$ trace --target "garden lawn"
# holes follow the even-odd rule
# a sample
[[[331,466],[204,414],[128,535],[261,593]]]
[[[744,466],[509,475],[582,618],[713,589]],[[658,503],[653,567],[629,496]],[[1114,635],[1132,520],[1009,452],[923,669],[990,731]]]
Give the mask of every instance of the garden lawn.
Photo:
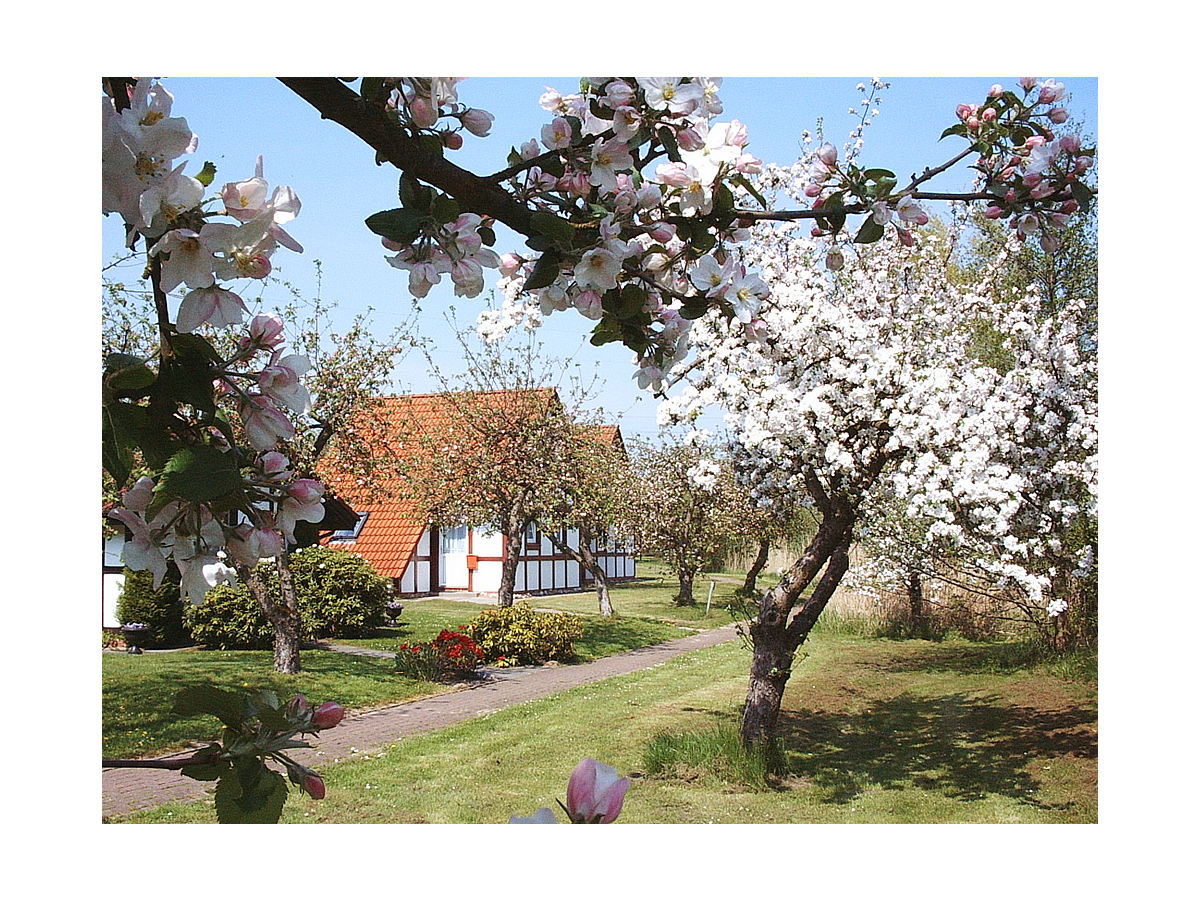
[[[221,724],[212,717],[177,718],[170,713],[176,693],[185,687],[204,684],[239,691],[245,688],[274,690],[283,702],[299,692],[315,703],[333,699],[350,709],[384,705],[451,690],[449,686],[417,681],[398,675],[391,659],[379,659],[315,650],[302,651],[302,672],[298,675],[279,675],[272,672],[273,654],[269,651],[185,651],[140,654],[104,653],[102,665],[103,712],[103,756],[114,758],[131,758],[160,754],[192,742],[217,736]]]
[[[999,644],[875,640],[835,635],[814,635],[789,684],[781,718],[785,774],[768,789],[754,789],[713,776],[711,764],[672,766],[669,775],[645,776],[645,745],[658,733],[704,733],[734,723],[745,689],[750,653],[736,641],[676,658],[662,665],[500,711],[469,722],[398,741],[371,758],[327,766],[322,772],[328,787],[326,800],[314,801],[293,791],[284,809],[284,822],[506,822],[511,814],[528,815],[564,796],[568,775],[579,759],[590,755],[633,777],[621,823],[977,822],[1074,823],[1097,821],[1095,669],[1071,681]],[[165,806],[128,817],[135,822],[214,822],[212,801]]]

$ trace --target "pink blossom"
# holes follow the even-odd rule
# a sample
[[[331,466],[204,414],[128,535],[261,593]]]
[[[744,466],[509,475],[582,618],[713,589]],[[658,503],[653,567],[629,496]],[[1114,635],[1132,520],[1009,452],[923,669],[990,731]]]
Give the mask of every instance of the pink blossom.
[[[1065,152],[1071,154],[1078,153],[1081,147],[1081,142],[1078,135],[1069,133],[1061,136],[1058,141],[1060,148]]]
[[[1047,79],[1043,84],[1039,93],[1038,98],[1038,103],[1052,103],[1060,99],[1065,93],[1065,85],[1052,79]]]
[[[1062,124],[1066,122],[1069,117],[1069,113],[1065,108],[1059,107],[1055,107],[1050,110],[1048,114],[1051,121],[1055,124]]]
[[[282,320],[276,316],[262,314],[253,317],[248,327],[248,337],[249,345],[265,349],[276,349],[284,342],[283,331],[284,326]]]
[[[457,132],[447,131],[441,133],[442,142],[443,146],[451,150],[459,150],[463,145],[463,139]]]
[[[572,134],[570,125],[564,117],[558,116],[549,123],[543,126],[541,130],[541,142],[549,149],[563,149],[570,146]]]
[[[1006,211],[1001,207],[992,205],[986,208],[984,212],[984,216],[989,219],[997,219],[1003,217]]]
[[[1018,79],[1020,85],[1026,92],[1032,89],[1036,83],[1036,78],[1026,76]]]
[[[286,456],[276,451],[269,451],[261,456],[258,461],[258,468],[266,477],[273,480],[286,473],[289,465],[289,461]]]
[[[589,757],[581,761],[571,774],[567,790],[567,807],[572,823],[597,824],[611,823],[617,818],[622,808],[624,799],[630,785],[629,778],[618,778],[616,770]]]
[[[828,167],[835,166],[837,159],[837,150],[831,143],[825,143],[820,146],[816,152],[817,159]]]
[[[177,330],[183,333],[190,333],[206,322],[216,326],[221,326],[238,324],[243,320],[243,314],[246,310],[245,304],[237,294],[214,285],[191,291],[184,297],[181,303],[176,323]]]
[[[511,277],[520,269],[523,264],[523,260],[515,254],[511,253],[506,253],[501,256],[499,269],[501,275],[507,278]]]
[[[273,449],[280,439],[292,439],[295,435],[295,429],[291,422],[274,404],[269,398],[261,395],[251,395],[241,403],[240,412],[248,441],[256,450],[265,451]]]
[[[263,369],[258,378],[258,385],[263,394],[300,414],[305,413],[311,405],[309,393],[299,378],[312,368],[307,356],[295,354],[280,358],[280,352],[276,351],[270,364]]]
[[[1002,84],[993,84],[989,90],[988,97],[994,99],[1000,97],[1004,92]]]

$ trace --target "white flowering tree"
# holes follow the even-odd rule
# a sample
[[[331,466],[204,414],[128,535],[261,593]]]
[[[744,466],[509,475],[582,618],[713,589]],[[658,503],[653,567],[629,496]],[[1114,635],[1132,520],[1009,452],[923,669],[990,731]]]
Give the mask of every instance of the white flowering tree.
[[[815,537],[775,588],[765,592],[750,628],[755,653],[741,732],[746,743],[763,743],[771,737],[794,656],[846,572],[855,532],[882,499],[901,500],[908,518],[927,523],[927,538],[970,554],[980,567],[1020,588],[1052,616],[1057,607],[1045,603],[1049,581],[1029,562],[1054,551],[1059,537],[1095,498],[1095,438],[1094,369],[1077,357],[1077,309],[1068,309],[1052,322],[1039,321],[1034,298],[998,305],[947,277],[947,248],[934,238],[910,249],[894,240],[861,252],[836,281],[819,266],[818,250],[792,227],[762,233],[749,255],[773,288],[750,335],[710,315],[693,329],[698,355],[689,386],[659,410],[663,421],[687,421],[710,402],[724,406],[734,438],[730,459],[739,477],[763,503],[807,497],[820,519]],[[981,320],[1001,336],[1015,364],[1006,372],[981,364],[973,352]]]
[[[702,437],[695,441],[666,433],[657,443],[639,442],[634,446],[633,460],[636,483],[633,520],[639,552],[658,557],[674,572],[680,586],[674,603],[683,606],[695,604],[694,585],[696,575],[734,541],[745,534],[744,493],[730,478],[728,469],[723,469]]]

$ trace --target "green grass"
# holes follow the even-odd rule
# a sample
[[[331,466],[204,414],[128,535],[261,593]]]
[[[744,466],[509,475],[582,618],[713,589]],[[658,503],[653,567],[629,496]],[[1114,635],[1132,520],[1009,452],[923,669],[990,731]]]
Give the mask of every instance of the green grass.
[[[415,681],[398,675],[392,661],[314,650],[302,651],[302,674],[291,676],[272,672],[272,654],[268,651],[186,651],[135,655],[103,653],[102,674],[103,706],[103,756],[118,758],[133,758],[160,753],[183,746],[189,741],[209,739],[219,733],[220,723],[212,717],[175,718],[170,712],[176,693],[187,686],[206,684],[237,691],[245,688],[274,690],[283,701],[300,692],[314,702],[335,699],[347,708],[380,706],[449,690],[447,686]]]
[[[633,781],[620,821],[629,823],[740,822],[990,822],[1059,823],[1096,821],[1096,712],[1093,681],[1059,679],[1043,661],[1016,662],[1004,644],[866,639],[814,634],[790,681],[780,721],[782,770],[759,788],[722,769],[720,739],[690,761],[680,760],[651,777],[654,745],[668,735],[681,747],[694,735],[731,734],[744,693],[749,654],[737,641],[685,655],[655,667],[493,713],[475,720],[399,741],[372,757],[324,767],[328,797],[318,803],[293,792],[283,813],[285,822],[506,822],[510,814],[526,815],[564,796],[567,777],[578,759],[589,755],[615,766]],[[166,806],[129,817],[136,822],[213,822],[211,801]]]

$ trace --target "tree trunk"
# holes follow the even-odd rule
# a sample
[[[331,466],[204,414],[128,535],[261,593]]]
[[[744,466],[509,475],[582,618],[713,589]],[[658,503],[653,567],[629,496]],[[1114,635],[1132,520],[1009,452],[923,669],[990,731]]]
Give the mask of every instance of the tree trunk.
[[[907,582],[907,592],[909,601],[910,623],[913,636],[927,637],[929,633],[929,625],[920,576],[916,570],[910,570]]]
[[[757,579],[766,565],[770,549],[770,539],[760,539],[757,555],[747,573],[743,586],[744,592],[748,595],[756,594],[756,585]]]
[[[498,591],[497,605],[501,607],[512,607],[514,600],[516,574],[523,548],[524,536],[528,523],[514,514],[510,514],[504,523],[505,548],[500,581]]]
[[[606,572],[591,551],[590,544],[594,536],[586,526],[579,526],[579,549],[573,548],[564,540],[559,540],[557,531],[547,534],[554,546],[584,567],[593,578],[596,590],[600,615],[604,617],[612,617],[616,614],[611,602]]]
[[[675,604],[679,606],[690,606],[695,605],[695,600],[693,592],[693,584],[697,569],[683,566],[678,568],[679,591],[675,599]]]
[[[280,615],[271,621],[275,631],[274,640],[274,668],[277,673],[288,674],[297,674],[301,671],[300,648],[301,623],[293,576],[290,567],[290,557],[286,546],[276,559],[281,591],[281,601]]]
[[[292,575],[286,549],[275,559],[281,586],[281,602],[276,602],[254,567],[237,565],[238,577],[246,584],[252,596],[274,629],[274,671],[284,674],[297,674],[301,671],[300,650],[301,624]]]
[[[774,740],[781,703],[796,651],[806,638],[849,566],[848,554],[853,515],[849,509],[844,508],[825,519],[802,556],[785,574],[781,582],[764,596],[761,610],[749,628],[753,649],[751,672],[746,701],[742,716],[740,733],[743,745],[769,750]],[[817,586],[795,615],[790,616],[803,591],[822,568],[826,569]]]

